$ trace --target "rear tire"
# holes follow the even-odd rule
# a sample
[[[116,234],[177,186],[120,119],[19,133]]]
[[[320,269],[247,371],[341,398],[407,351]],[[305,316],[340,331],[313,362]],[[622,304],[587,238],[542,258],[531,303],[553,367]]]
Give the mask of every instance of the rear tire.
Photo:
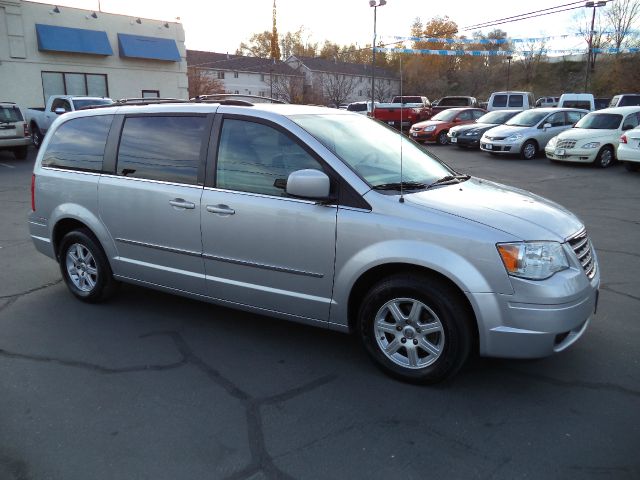
[[[357,323],[359,336],[367,352],[378,366],[389,375],[408,382],[424,384],[436,383],[452,376],[461,368],[469,356],[472,346],[472,317],[460,293],[453,288],[435,279],[415,274],[398,274],[389,277],[374,285],[364,298],[359,309]]]
[[[594,165],[599,168],[606,168],[610,166],[614,163],[615,159],[613,150],[610,146],[606,145],[601,148],[595,160],[594,161]]]
[[[69,290],[80,300],[90,303],[96,303],[106,300],[114,294],[117,288],[118,284],[113,277],[107,258],[98,241],[88,229],[72,230],[64,236],[60,244],[58,257],[62,276]]]
[[[28,148],[27,146],[24,146],[20,147],[16,147],[13,151],[15,158],[19,160],[23,160],[26,159],[28,152]]]

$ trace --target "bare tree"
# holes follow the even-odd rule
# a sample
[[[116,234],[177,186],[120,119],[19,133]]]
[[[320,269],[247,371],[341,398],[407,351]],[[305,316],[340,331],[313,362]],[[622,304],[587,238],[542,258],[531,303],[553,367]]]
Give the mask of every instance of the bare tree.
[[[591,39],[591,43],[592,49],[596,50],[604,47],[607,42],[607,37],[605,33],[606,28],[599,8],[596,8],[593,32],[591,30],[592,14],[593,12],[590,13],[586,10],[582,9],[579,14],[574,18],[577,25],[576,33],[582,36],[588,45]],[[595,62],[598,55],[596,51],[592,51],[589,61],[591,71],[593,71],[595,66]]]
[[[349,97],[353,92],[355,88],[355,77],[338,73],[323,73],[320,80],[321,88],[323,97],[337,106],[345,103]]]
[[[640,0],[617,0],[608,4],[608,8],[604,11],[604,15],[607,20],[607,28],[611,30],[610,39],[613,47],[619,49],[624,45],[626,40],[633,37],[631,27],[640,16]]]
[[[524,78],[528,88],[530,88],[532,81],[536,74],[538,67],[542,60],[546,59],[546,54],[547,50],[545,41],[538,42],[530,42],[524,43],[520,49],[521,60],[519,62],[524,74]]]
[[[270,81],[271,82],[270,87],[273,93],[273,97],[277,99],[282,100],[288,103],[303,103],[303,77],[300,75],[273,75]]]
[[[188,81],[188,89],[189,97],[192,98],[201,95],[221,93],[225,93],[225,89],[223,83],[213,76],[211,70],[205,68],[195,67],[188,67],[187,71]]]

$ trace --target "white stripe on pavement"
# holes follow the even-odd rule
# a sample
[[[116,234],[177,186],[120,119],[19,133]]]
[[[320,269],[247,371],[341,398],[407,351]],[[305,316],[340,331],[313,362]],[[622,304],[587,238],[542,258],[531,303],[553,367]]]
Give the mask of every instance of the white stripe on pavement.
[[[12,168],[12,169],[16,167],[14,166],[3,163],[0,163],[0,166],[3,166],[8,168]]]

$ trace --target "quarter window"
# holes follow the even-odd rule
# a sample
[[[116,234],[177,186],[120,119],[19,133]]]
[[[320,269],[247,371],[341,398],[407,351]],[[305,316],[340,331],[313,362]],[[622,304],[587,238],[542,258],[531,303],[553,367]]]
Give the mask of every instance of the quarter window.
[[[126,118],[122,133],[117,160],[117,173],[122,176],[196,185],[200,160],[200,152],[206,124],[206,116],[145,116]]]
[[[45,152],[42,162],[42,166],[82,171],[91,171],[98,172],[102,170],[103,157],[108,134],[112,120],[112,115],[103,115],[99,116],[85,117],[70,120],[61,125],[54,133]]]
[[[288,136],[273,128],[263,124],[241,120],[227,119],[223,124],[217,160],[216,183],[218,188],[278,196],[285,196],[286,181],[290,173],[297,170],[306,169],[322,170],[321,165],[297,143]]]

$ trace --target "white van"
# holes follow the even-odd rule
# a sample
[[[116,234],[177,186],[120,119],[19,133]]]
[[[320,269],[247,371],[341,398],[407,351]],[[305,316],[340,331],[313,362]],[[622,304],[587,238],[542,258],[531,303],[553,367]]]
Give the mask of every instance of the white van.
[[[500,110],[526,110],[534,107],[535,103],[535,98],[532,92],[519,92],[510,91],[506,92],[493,92],[488,100],[487,111]]]
[[[595,110],[595,103],[593,94],[586,94],[566,93],[561,95],[558,105],[559,108],[578,108],[593,111]]]

